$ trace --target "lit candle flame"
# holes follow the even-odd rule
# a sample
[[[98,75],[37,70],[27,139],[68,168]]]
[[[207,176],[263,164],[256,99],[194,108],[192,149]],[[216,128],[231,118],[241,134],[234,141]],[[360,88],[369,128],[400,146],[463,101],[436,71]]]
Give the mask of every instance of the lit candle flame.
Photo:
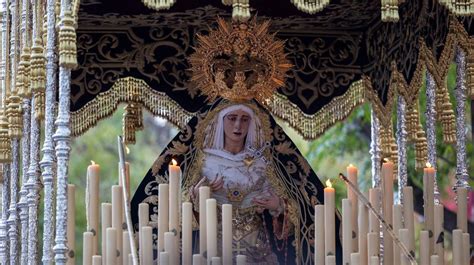
[[[332,184],[330,180],[331,179],[327,179],[326,181],[326,185],[328,188],[332,188]]]
[[[432,168],[432,166],[428,161],[426,164],[427,169],[428,168]]]
[[[389,162],[389,159],[388,158],[384,158],[383,161],[385,163]]]
[[[174,159],[172,159],[172,164],[173,166],[177,166],[177,161]]]
[[[130,148],[129,150],[128,146],[125,146],[126,150],[126,154],[129,154],[130,152]]]
[[[354,167],[353,164],[349,164],[349,167]]]
[[[95,165],[96,164],[92,159],[91,161],[91,165]]]

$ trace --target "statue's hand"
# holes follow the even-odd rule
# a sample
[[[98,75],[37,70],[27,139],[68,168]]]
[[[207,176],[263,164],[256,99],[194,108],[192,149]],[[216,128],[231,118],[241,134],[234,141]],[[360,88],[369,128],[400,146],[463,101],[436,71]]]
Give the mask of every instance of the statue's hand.
[[[205,176],[203,176],[196,185],[194,185],[191,189],[192,194],[194,198],[198,198],[197,197],[199,193],[199,188],[203,186],[210,186],[208,187],[212,190],[210,191],[216,191],[222,188],[224,184],[224,181],[222,176],[220,177],[216,177],[216,179],[210,182],[209,183],[209,179]]]
[[[276,211],[280,208],[281,204],[280,199],[278,196],[273,193],[270,193],[270,195],[262,198],[254,198],[252,201],[255,205],[264,209],[267,209],[271,211]]]
[[[217,178],[215,179],[209,183],[209,187],[211,188],[211,191],[215,191],[219,190],[223,187],[224,183],[223,175],[219,177],[215,177]]]

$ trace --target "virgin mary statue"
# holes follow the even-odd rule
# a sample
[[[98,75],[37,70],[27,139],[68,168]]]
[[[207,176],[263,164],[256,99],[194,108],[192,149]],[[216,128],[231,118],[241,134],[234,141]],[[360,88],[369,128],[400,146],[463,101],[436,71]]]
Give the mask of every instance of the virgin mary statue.
[[[323,203],[323,185],[294,144],[277,124],[265,108],[254,101],[236,103],[220,99],[204,107],[172,141],[156,160],[140,185],[132,200],[132,217],[134,224],[138,224],[138,203],[146,203],[150,205],[150,222],[157,225],[158,213],[158,184],[167,182],[168,174],[168,165],[172,159],[177,160],[182,170],[181,194],[182,200],[192,202],[194,206],[194,253],[198,253],[199,219],[198,187],[209,186],[211,191],[211,197],[216,199],[218,207],[224,204],[233,204],[233,256],[240,254],[247,255],[247,264],[314,264],[314,228],[323,224],[314,224],[314,205]],[[336,212],[336,256],[340,265],[339,219]]]

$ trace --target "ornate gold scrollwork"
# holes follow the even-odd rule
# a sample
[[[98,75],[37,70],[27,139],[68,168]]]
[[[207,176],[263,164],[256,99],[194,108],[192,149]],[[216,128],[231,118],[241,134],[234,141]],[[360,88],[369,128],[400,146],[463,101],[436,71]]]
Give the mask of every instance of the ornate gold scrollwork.
[[[263,104],[270,98],[277,88],[284,86],[287,72],[291,67],[284,50],[284,42],[276,39],[268,31],[270,24],[269,20],[258,24],[256,18],[247,23],[227,23],[224,19],[218,18],[218,30],[211,31],[208,35],[198,35],[198,44],[195,52],[189,57],[190,67],[192,74],[191,80],[212,103],[218,96],[237,102],[255,99]]]

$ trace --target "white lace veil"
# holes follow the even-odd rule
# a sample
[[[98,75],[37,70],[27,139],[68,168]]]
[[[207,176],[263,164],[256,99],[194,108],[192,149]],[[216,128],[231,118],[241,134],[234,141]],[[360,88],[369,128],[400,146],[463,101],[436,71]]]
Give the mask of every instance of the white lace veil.
[[[262,146],[264,142],[261,124],[259,119],[251,108],[245,105],[241,104],[236,104],[223,109],[219,113],[213,121],[207,126],[206,131],[206,137],[204,141],[204,147],[211,149],[224,150],[224,117],[229,113],[236,110],[241,110],[247,113],[251,118],[245,142],[245,147],[249,146],[254,148],[258,148]]]

